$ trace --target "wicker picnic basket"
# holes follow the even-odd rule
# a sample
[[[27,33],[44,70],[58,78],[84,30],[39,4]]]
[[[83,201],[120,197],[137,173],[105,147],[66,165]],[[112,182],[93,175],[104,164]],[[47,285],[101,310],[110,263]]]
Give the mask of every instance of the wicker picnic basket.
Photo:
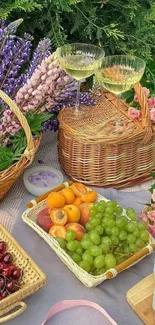
[[[27,209],[22,216],[24,222],[26,223],[39,234],[39,236],[43,238],[61,260],[74,274],[85,286],[90,287],[96,287],[104,281],[111,278],[115,277],[119,273],[137,263],[141,260],[147,255],[151,254],[155,246],[155,240],[150,236],[150,240],[148,245],[137,253],[136,253],[131,257],[122,263],[111,269],[107,271],[102,275],[98,276],[94,276],[88,273],[78,266],[65,251],[61,248],[56,240],[37,225],[37,215],[39,211],[46,207],[45,198],[46,194],[42,197],[45,199],[38,203],[34,200],[31,201],[32,208]],[[58,191],[65,187],[69,187],[72,182],[66,182],[61,186],[51,191]],[[108,201],[107,199],[102,196],[98,194],[97,201],[103,200]],[[125,209],[124,214],[125,216]]]
[[[39,290],[46,282],[46,276],[27,254],[5,228],[0,224],[0,238],[6,242],[8,251],[12,254],[13,258],[15,264],[23,270],[23,276],[21,280],[21,288],[16,292],[8,296],[0,301],[0,323],[2,323],[12,319],[17,316],[21,314],[26,308],[26,303],[21,301],[21,300]],[[21,306],[21,308],[9,314],[7,313],[15,308]],[[7,317],[3,315],[8,314]]]
[[[63,169],[73,179],[88,184],[99,186],[121,188],[131,186],[141,181],[145,181],[150,179],[150,172],[155,170],[155,129],[152,125],[146,96],[139,82],[134,87],[137,97],[141,107],[142,121],[135,121],[128,116],[128,105],[122,100],[118,111],[116,97],[105,90],[101,90],[101,94],[98,98],[97,105],[90,107],[83,107],[77,115],[72,108],[63,108],[59,114],[59,129],[58,144],[59,160]],[[119,134],[113,125],[116,119],[122,120],[122,126],[119,127]]]
[[[32,163],[33,160],[40,143],[40,138],[33,140],[30,128],[27,121],[25,117],[12,99],[6,94],[1,90],[0,91],[0,98],[4,100],[4,101],[10,108],[14,113],[18,119],[23,129],[24,129],[27,141],[27,146],[20,160],[15,163],[5,170],[1,172],[0,173],[0,199],[2,199],[16,181],[17,179],[23,171],[25,167]]]

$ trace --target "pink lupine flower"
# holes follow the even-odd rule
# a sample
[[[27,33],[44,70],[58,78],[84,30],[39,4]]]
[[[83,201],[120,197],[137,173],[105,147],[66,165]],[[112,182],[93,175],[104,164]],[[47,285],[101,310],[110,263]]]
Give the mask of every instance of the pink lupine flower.
[[[150,110],[150,115],[152,122],[155,122],[155,108]]]
[[[128,114],[131,118],[136,119],[140,119],[141,115],[141,112],[133,107],[129,107],[128,112]]]

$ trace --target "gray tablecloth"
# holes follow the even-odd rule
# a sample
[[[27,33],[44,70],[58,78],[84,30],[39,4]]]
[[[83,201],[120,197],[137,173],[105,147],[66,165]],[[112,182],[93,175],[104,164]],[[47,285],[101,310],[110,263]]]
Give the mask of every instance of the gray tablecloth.
[[[86,288],[70,271],[59,259],[47,244],[28,226],[24,224],[21,218],[22,212],[25,210],[26,202],[33,198],[28,193],[24,198],[22,202],[19,214],[13,229],[13,235],[16,239],[47,275],[48,282],[46,286],[38,292],[25,299],[28,306],[26,311],[20,316],[7,323],[13,325],[41,325],[47,313],[52,306],[59,301],[65,299],[85,299],[93,301],[102,306],[119,325],[141,325],[142,322],[127,303],[126,298],[126,292],[134,285],[146,276],[152,273],[154,254],[147,257],[136,265],[125,271],[120,274],[115,278],[105,282],[96,288]],[[47,325],[99,325],[103,324],[103,317],[97,312],[90,308],[80,307],[83,309],[75,308],[61,313],[50,320]],[[138,202],[149,202],[150,196],[148,191],[130,193],[126,193],[110,189],[98,189],[98,192],[110,199],[116,199],[118,203],[124,207],[133,206],[136,210],[139,214],[143,206]]]

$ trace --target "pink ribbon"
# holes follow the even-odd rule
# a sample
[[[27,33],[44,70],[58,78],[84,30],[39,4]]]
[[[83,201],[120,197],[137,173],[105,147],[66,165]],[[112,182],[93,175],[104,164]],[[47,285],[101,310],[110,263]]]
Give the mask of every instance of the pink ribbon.
[[[64,310],[70,309],[71,308],[79,306],[86,306],[91,307],[97,310],[103,314],[109,322],[111,322],[111,325],[117,325],[117,324],[109,315],[102,307],[95,303],[90,301],[84,300],[64,300],[59,302],[52,307],[47,315],[46,319],[45,320],[41,325],[45,325],[48,320],[53,316],[58,313]],[[103,322],[102,325],[105,325]]]

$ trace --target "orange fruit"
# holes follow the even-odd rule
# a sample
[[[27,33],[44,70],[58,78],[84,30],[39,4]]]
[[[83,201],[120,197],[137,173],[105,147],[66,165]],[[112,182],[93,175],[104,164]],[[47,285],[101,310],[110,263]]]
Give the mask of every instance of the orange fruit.
[[[82,203],[82,201],[80,197],[76,197],[73,203],[73,205],[77,206],[78,208]]]
[[[80,218],[80,211],[78,207],[72,204],[70,205],[66,205],[64,208],[65,212],[66,211],[68,215],[68,221],[66,222],[70,223],[74,222],[78,222]]]
[[[83,195],[81,198],[82,201],[88,203],[86,202],[90,203],[96,201],[97,197],[97,193],[94,189],[93,191],[89,191],[88,193]]]
[[[70,188],[65,188],[61,190],[61,194],[63,195],[65,199],[65,203],[68,204],[72,204],[73,203],[75,199],[75,195],[72,189]]]
[[[65,204],[65,199],[63,195],[57,192],[51,192],[48,196],[46,200],[47,206],[51,208],[53,207],[56,208],[63,208]]]
[[[65,239],[66,237],[66,230],[64,226],[54,225],[50,228],[49,233],[52,237],[60,237]]]
[[[81,225],[77,223],[69,223],[65,225],[65,227],[66,231],[70,230],[74,230],[76,232],[76,236],[75,239],[79,241],[81,241],[81,239],[82,239],[85,232],[86,232],[84,227]]]
[[[53,224],[62,226],[66,224],[68,219],[68,216],[66,211],[62,209],[53,209],[50,214],[51,219],[53,223]]]
[[[71,188],[76,196],[79,197],[80,197],[85,194],[87,193],[87,189],[84,184],[76,182],[72,184],[71,187]]]

